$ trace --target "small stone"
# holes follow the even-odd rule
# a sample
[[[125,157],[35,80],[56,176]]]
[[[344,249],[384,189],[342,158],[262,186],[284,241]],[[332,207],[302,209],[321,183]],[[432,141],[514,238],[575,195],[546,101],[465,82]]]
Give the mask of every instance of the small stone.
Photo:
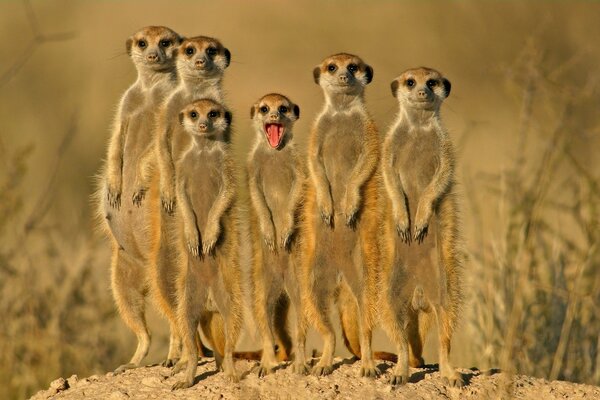
[[[127,393],[120,391],[115,391],[110,394],[109,397],[110,400],[124,400],[129,398],[129,396]]]
[[[79,380],[78,376],[74,374],[75,375],[73,375],[67,379],[67,380],[69,387],[74,387],[79,381]]]
[[[69,388],[69,384],[63,377],[57,379],[50,384],[50,388],[56,392],[58,392],[66,390]]]
[[[157,387],[161,386],[162,382],[159,377],[146,377],[141,380],[141,383],[146,386],[151,387]]]

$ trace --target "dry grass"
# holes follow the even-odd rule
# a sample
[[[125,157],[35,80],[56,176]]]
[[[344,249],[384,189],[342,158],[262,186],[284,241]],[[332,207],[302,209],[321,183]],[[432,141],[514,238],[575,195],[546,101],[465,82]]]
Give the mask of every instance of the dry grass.
[[[600,58],[590,38],[600,36],[600,7],[592,2],[463,2],[444,5],[437,2],[344,1],[268,2],[183,2],[171,10],[159,1],[89,2],[54,0],[50,2],[1,2],[0,7],[0,35],[21,40],[0,41],[0,319],[0,398],[24,398],[58,376],[83,375],[110,370],[128,359],[134,339],[115,313],[108,280],[108,244],[94,236],[89,203],[93,175],[98,171],[117,97],[135,77],[123,45],[126,36],[145,24],[166,24],[185,34],[217,35],[232,51],[233,61],[226,78],[227,101],[234,113],[236,155],[243,160],[251,135],[247,109],[261,95],[274,89],[288,95],[303,108],[295,138],[304,144],[311,120],[321,104],[320,92],[312,82],[311,69],[323,57],[339,50],[361,54],[375,69],[375,79],[366,92],[369,107],[383,132],[394,117],[396,106],[389,92],[389,82],[405,68],[424,64],[442,70],[453,83],[452,95],[444,106],[443,116],[460,150],[459,170],[464,203],[470,299],[452,356],[459,366],[500,367],[524,374],[600,384],[600,313],[599,184],[600,118],[597,113]],[[167,339],[163,323],[150,322],[155,335],[150,360],[164,354]],[[226,16],[227,24],[214,16]]]

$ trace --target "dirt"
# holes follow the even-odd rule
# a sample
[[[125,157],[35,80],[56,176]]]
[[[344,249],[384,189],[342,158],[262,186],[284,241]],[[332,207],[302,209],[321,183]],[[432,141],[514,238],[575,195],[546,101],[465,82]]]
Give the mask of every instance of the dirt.
[[[476,369],[459,369],[466,384],[461,388],[452,388],[445,384],[434,366],[411,370],[411,381],[403,386],[393,387],[387,383],[392,363],[382,362],[378,365],[383,372],[382,376],[374,380],[359,377],[360,362],[337,358],[334,365],[335,369],[331,375],[323,377],[297,375],[284,365],[274,373],[260,379],[254,371],[258,363],[244,360],[236,361],[236,367],[242,378],[239,383],[228,383],[222,373],[216,373],[214,361],[200,361],[195,385],[189,389],[172,391],[171,387],[184,373],[170,377],[170,369],[159,366],[151,366],[130,370],[117,376],[111,372],[104,375],[96,375],[81,379],[74,375],[67,379],[60,378],[52,382],[49,389],[37,393],[31,399],[104,399],[115,400],[138,399],[181,399],[185,398],[220,399],[397,399],[425,400],[436,399],[600,399],[600,387],[557,381],[552,381],[520,375],[510,375],[497,371],[480,371]]]

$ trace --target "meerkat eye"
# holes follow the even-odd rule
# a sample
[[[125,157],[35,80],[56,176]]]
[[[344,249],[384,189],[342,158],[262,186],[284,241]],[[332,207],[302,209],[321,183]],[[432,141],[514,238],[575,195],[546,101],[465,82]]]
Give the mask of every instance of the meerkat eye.
[[[438,83],[436,80],[432,79],[431,79],[427,81],[426,84],[430,89],[432,89],[436,87]]]
[[[347,69],[349,69],[347,70],[353,73],[357,71],[358,70],[358,66],[355,64],[349,64]]]
[[[189,112],[191,113],[189,114],[192,119],[196,119],[198,116],[197,112],[195,111],[191,111],[193,112]]]
[[[285,113],[289,110],[288,109],[287,107],[282,105],[282,106],[279,107],[279,112],[281,113]]]
[[[188,55],[193,55],[195,52],[195,48],[193,47],[188,47],[185,49],[185,53]]]
[[[413,87],[415,84],[416,83],[414,79],[407,79],[406,81],[406,85],[409,87]]]
[[[217,49],[214,47],[208,47],[206,51],[206,52],[209,56],[213,56],[217,54]]]
[[[138,47],[143,48],[144,48],[148,45],[147,44],[145,40],[139,40],[137,44],[138,44]]]
[[[160,42],[161,46],[167,48],[165,47],[169,47],[172,43],[171,40],[169,40],[165,39]]]
[[[218,112],[214,110],[213,110],[208,113],[208,117],[212,119],[217,118],[219,116],[219,112]]]
[[[330,64],[327,66],[327,70],[331,72],[334,72],[337,68],[335,64]]]
[[[261,108],[260,106],[260,112],[264,114],[266,114],[269,110],[270,109],[266,106],[262,106]]]

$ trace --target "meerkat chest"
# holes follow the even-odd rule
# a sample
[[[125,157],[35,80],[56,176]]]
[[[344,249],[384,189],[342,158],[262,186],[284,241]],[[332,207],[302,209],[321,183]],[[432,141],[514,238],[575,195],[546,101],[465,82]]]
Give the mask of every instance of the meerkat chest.
[[[415,129],[403,135],[403,139],[396,154],[395,168],[401,179],[405,192],[410,196],[418,197],[432,180],[439,166],[441,148],[440,147],[440,141],[435,131],[427,129]]]
[[[216,200],[224,182],[223,175],[224,170],[223,165],[223,152],[216,150],[191,150],[183,156],[178,168],[179,181],[185,184],[185,188],[190,200],[195,213],[199,217],[208,213],[213,204]]]
[[[322,155],[328,177],[335,179],[343,179],[348,177],[357,161],[364,148],[365,136],[365,117],[357,113],[349,114],[340,114],[333,116],[323,118],[319,126],[323,140],[322,147]]]
[[[278,213],[287,207],[288,200],[295,177],[296,170],[292,156],[281,151],[277,152],[270,151],[271,154],[265,156],[260,164],[259,171],[260,183],[267,205],[272,212]]]

